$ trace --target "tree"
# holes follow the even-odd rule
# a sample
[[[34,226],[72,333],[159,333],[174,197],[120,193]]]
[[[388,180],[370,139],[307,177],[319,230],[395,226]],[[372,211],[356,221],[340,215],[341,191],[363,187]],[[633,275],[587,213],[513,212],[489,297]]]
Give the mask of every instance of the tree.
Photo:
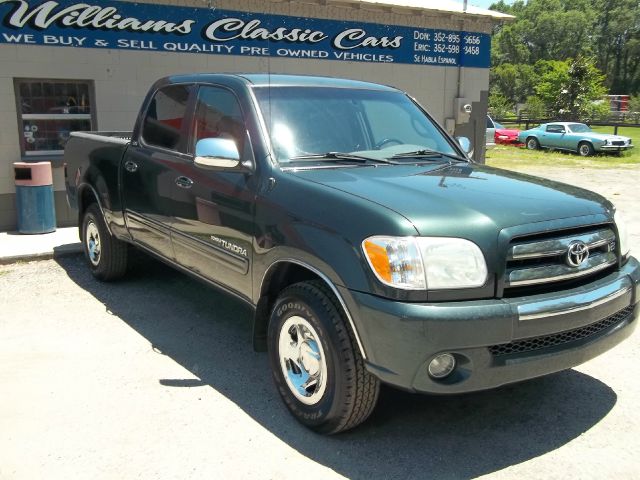
[[[538,93],[549,107],[554,115],[558,118],[569,120],[577,120],[584,119],[597,112],[596,103],[602,100],[607,91],[604,85],[604,77],[595,66],[593,61],[581,56],[579,56],[569,64],[565,72],[560,69],[560,65],[556,65],[557,68],[545,76],[546,80],[539,85]]]
[[[594,57],[599,70],[605,73],[605,85],[611,94],[639,94],[640,88],[640,0],[531,0],[527,1],[517,0],[510,5],[501,0],[493,4],[490,8],[516,16],[515,20],[495,27],[493,36],[491,57],[493,68],[510,64],[516,69],[520,66],[531,66],[540,61],[560,61],[580,57]],[[504,90],[502,94],[513,100],[518,96],[520,101],[531,93],[522,90],[516,94],[512,87],[512,92]],[[491,80],[498,79],[500,75],[494,75]]]
[[[632,117],[633,121],[637,123],[640,122],[640,96],[632,96],[629,101],[628,106],[628,110]]]
[[[597,65],[602,71],[607,72],[606,84],[612,94],[620,94],[637,93],[640,89],[640,6],[638,0],[593,0],[597,10],[601,13],[595,26],[593,39],[597,56]]]
[[[504,118],[509,114],[513,113],[513,104],[503,95],[495,90],[490,92],[489,99],[489,103],[488,108],[491,115],[496,118]]]
[[[528,97],[525,106],[525,108],[528,114],[529,118],[533,119],[540,120],[545,118],[547,114],[545,105],[543,101],[537,96],[531,95],[533,96]]]
[[[538,81],[538,76],[532,66],[527,64],[514,64],[506,63],[497,66],[491,70],[490,77],[490,85],[502,95],[512,104],[521,103],[529,96],[535,93],[535,86]]]

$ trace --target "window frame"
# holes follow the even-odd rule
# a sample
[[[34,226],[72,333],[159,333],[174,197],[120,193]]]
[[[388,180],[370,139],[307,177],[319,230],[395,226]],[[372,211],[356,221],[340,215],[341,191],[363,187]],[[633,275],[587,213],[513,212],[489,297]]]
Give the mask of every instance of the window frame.
[[[153,150],[179,156],[186,157],[193,156],[188,153],[192,127],[191,122],[193,118],[194,107],[197,96],[198,84],[193,82],[177,82],[163,85],[155,89],[149,99],[144,109],[144,112],[139,121],[139,130],[137,134],[137,140],[140,146]],[[180,131],[183,145],[179,145],[183,151],[176,149],[172,149],[150,143],[144,139],[144,125],[150,108],[158,92],[176,86],[185,86],[188,90],[188,98],[185,107],[184,120],[182,123]]]
[[[86,131],[98,131],[97,123],[95,85],[94,80],[88,79],[74,79],[30,77],[13,77],[14,97],[16,104],[16,116],[19,135],[19,142],[21,158],[26,161],[36,161],[43,157],[55,157],[61,161],[64,152],[64,148],[60,150],[47,150],[27,151],[23,140],[24,124],[24,120],[89,120],[90,124],[90,129]],[[82,84],[86,84],[88,88],[90,113],[84,114],[40,114],[36,113],[30,114],[22,114],[22,98],[20,90],[20,86],[25,83],[32,83],[34,82],[48,83]]]
[[[189,128],[189,132],[187,142],[187,154],[193,159],[195,159],[196,140],[195,121],[195,114],[196,116],[200,90],[203,88],[214,88],[228,92],[235,98],[243,120],[245,136],[245,151],[248,147],[247,158],[242,158],[244,152],[239,152],[241,156],[241,160],[248,160],[254,163],[255,157],[247,126],[247,113],[242,105],[241,99],[233,89],[221,84],[209,83],[197,83],[192,94],[190,116],[191,120]]]
[[[567,133],[565,126],[560,124],[549,124],[551,125],[547,125],[546,132],[547,133]],[[550,128],[556,128],[560,130],[550,130]]]

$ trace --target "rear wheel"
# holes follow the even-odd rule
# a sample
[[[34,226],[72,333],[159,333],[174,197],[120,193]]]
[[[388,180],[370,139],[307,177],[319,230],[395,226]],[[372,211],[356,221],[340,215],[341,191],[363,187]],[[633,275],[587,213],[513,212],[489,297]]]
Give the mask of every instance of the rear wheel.
[[[526,143],[527,149],[532,150],[538,150],[540,147],[539,141],[534,137],[528,137],[526,141]]]
[[[290,411],[300,422],[319,433],[332,434],[353,428],[366,420],[376,406],[379,390],[379,381],[367,371],[341,307],[331,290],[322,281],[310,281],[295,284],[285,289],[278,298],[272,310],[268,332],[269,356],[274,381],[283,400]]]
[[[590,156],[594,154],[594,149],[592,145],[590,143],[586,142],[581,142],[578,147],[578,154],[584,157]]]
[[[88,206],[83,216],[82,229],[82,241],[84,253],[93,275],[98,279],[104,281],[108,281],[117,279],[123,276],[126,271],[127,265],[127,255],[128,245],[112,236],[107,229],[103,216],[96,203],[94,203]]]

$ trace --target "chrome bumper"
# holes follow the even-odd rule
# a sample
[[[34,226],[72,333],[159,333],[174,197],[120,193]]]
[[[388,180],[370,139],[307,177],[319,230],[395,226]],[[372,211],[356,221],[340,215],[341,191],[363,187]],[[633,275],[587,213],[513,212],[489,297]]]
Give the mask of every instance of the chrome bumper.
[[[612,145],[603,145],[598,148],[601,150],[625,150],[630,149],[634,147],[634,145],[624,145],[620,146]]]
[[[546,299],[542,301],[521,304],[517,306],[518,318],[521,321],[533,320],[545,317],[549,317],[574,313],[595,308],[609,303],[623,297],[624,304],[630,305],[632,297],[632,286],[631,281],[627,278],[621,278],[611,284],[582,293],[576,294],[566,297],[562,297],[562,303],[559,307],[559,299]]]

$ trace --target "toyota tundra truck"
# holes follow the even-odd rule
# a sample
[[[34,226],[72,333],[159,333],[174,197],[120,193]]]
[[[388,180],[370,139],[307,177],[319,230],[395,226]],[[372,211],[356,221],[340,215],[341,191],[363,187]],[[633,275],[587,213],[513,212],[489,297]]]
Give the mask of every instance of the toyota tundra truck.
[[[571,368],[605,352],[630,335],[638,322],[640,264],[630,254],[626,228],[613,204],[593,192],[553,181],[489,167],[471,161],[469,139],[451,137],[410,95],[394,88],[360,81],[306,76],[255,74],[195,74],[173,76],[156,81],[146,96],[132,132],[73,132],[65,148],[66,184],[69,202],[78,212],[79,232],[89,269],[98,280],[109,281],[124,276],[133,245],[176,268],[233,296],[253,307],[253,348],[267,353],[276,389],[295,418],[315,431],[330,435],[357,426],[373,412],[381,384],[426,394],[456,394],[493,388]]]

